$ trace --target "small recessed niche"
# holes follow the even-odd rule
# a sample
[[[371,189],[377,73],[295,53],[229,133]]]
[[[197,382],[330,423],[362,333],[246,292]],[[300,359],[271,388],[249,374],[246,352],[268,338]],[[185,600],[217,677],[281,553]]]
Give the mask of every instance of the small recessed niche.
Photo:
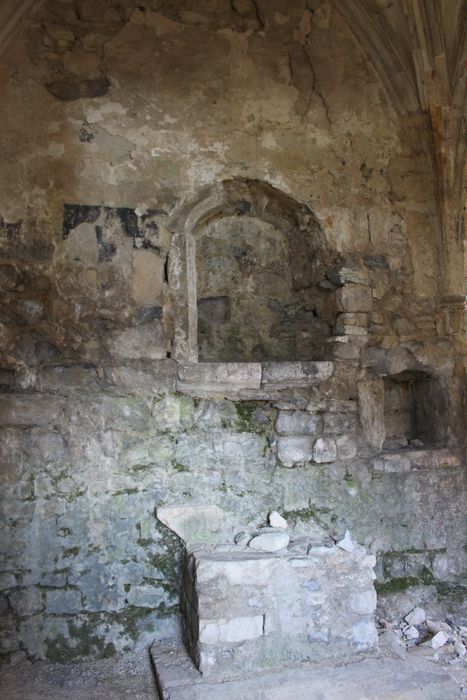
[[[409,371],[394,375],[384,378],[384,410],[385,438],[382,449],[421,448],[445,445],[447,438],[448,410],[445,392],[438,378],[425,372],[419,371]]]

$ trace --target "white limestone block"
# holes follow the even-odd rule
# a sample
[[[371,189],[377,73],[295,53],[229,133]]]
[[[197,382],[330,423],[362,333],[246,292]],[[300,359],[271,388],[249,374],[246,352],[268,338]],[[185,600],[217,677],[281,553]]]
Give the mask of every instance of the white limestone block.
[[[268,516],[268,520],[271,527],[278,528],[287,529],[288,525],[287,521],[276,511],[272,511]]]
[[[254,616],[243,616],[229,620],[207,621],[201,623],[199,641],[204,644],[235,643],[255,639],[263,635],[263,615],[256,615]]]
[[[287,467],[291,467],[298,463],[310,460],[312,456],[312,438],[305,436],[301,437],[283,437],[278,439],[278,457],[282,464]]]
[[[347,552],[351,552],[353,551],[355,546],[353,541],[352,540],[349,530],[346,530],[344,536],[341,540],[336,543],[337,547]]]
[[[349,601],[349,607],[352,612],[361,615],[370,615],[375,611],[377,602],[376,595],[376,591],[374,589],[352,595]]]
[[[416,607],[407,615],[404,618],[408,625],[412,625],[417,626],[421,625],[426,619],[426,613],[422,608]]]
[[[278,551],[286,547],[289,543],[290,539],[288,534],[282,531],[276,531],[274,532],[264,532],[252,538],[249,543],[249,547],[259,551],[272,552]]]
[[[317,463],[329,463],[335,461],[337,454],[336,442],[335,442],[334,438],[328,437],[324,437],[322,438],[318,438],[314,444],[313,451],[313,461]]]
[[[418,639],[419,635],[419,633],[416,627],[412,625],[407,625],[403,630],[404,637],[409,640]]]
[[[441,630],[436,634],[434,636],[430,641],[430,643],[432,647],[435,651],[442,647],[443,646],[449,641],[449,637],[448,636],[445,632]]]

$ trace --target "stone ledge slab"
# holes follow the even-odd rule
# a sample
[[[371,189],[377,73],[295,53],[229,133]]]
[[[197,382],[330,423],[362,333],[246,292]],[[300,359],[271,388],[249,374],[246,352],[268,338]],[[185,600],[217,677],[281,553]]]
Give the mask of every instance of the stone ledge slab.
[[[333,374],[334,366],[332,362],[268,362],[266,363],[183,363],[178,366],[177,390],[186,393],[192,393],[205,395],[223,395],[248,391],[251,398],[267,398],[270,391],[292,388],[300,388],[315,385],[326,380]]]
[[[416,470],[426,470],[450,467],[459,467],[462,463],[460,451],[456,450],[450,450],[446,448],[436,448],[432,449],[390,451],[380,453],[372,459],[372,466],[375,471],[387,473],[407,473]]]
[[[343,664],[310,664],[306,667],[290,668],[235,680],[220,682],[205,679],[196,669],[184,648],[179,643],[155,642],[150,649],[150,654],[157,687],[159,700],[238,700],[242,698],[253,700],[308,700],[319,697],[323,700],[334,700],[341,697],[350,700],[369,698],[373,700],[400,700],[404,698],[431,700],[453,700],[460,697],[459,689],[447,672],[425,661],[411,657],[407,659],[387,657],[378,658],[364,657],[355,662]]]
[[[262,387],[280,388],[299,387],[305,387],[317,384],[325,381],[333,375],[334,367],[333,362],[321,361],[312,362],[299,361],[295,362],[270,362],[262,364],[262,374],[261,383]]]
[[[261,364],[257,363],[185,363],[179,365],[178,370],[177,389],[182,392],[221,393],[226,391],[250,389],[259,389],[261,381]]]

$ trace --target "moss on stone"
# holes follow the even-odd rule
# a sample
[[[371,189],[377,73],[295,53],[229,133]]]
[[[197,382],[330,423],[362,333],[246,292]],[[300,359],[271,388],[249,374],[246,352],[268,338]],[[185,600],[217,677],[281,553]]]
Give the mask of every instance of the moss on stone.
[[[185,472],[189,472],[191,470],[186,466],[181,463],[174,460],[172,462],[172,468],[177,472],[181,473]]]
[[[262,434],[266,433],[270,427],[269,422],[261,423],[255,419],[255,414],[258,408],[257,403],[248,401],[239,401],[234,403],[237,415],[236,428],[239,432]],[[225,427],[231,427],[227,423]]]
[[[434,584],[440,597],[445,599],[448,598],[454,602],[462,603],[466,599],[467,595],[467,585],[464,585],[451,582],[441,581],[433,581],[433,585]]]
[[[163,590],[174,597],[178,597],[180,590],[180,565],[183,546],[178,536],[165,527],[161,525],[155,528],[159,535],[158,543],[164,551],[161,553],[153,554],[149,560],[152,565],[162,573],[160,585]]]
[[[79,490],[75,492],[64,496],[65,500],[69,503],[72,503],[82,496],[86,494],[86,490]]]
[[[113,494],[110,494],[115,497],[123,495],[130,495],[138,492],[138,488],[134,487],[131,488],[128,488],[119,490],[111,493]]]
[[[92,619],[80,625],[70,622],[68,626],[70,636],[67,639],[64,635],[59,635],[53,639],[49,639],[45,641],[46,654],[47,659],[53,662],[60,663],[69,663],[85,657],[94,656],[101,658],[108,658],[114,655],[116,651],[114,644],[106,641],[95,634],[95,629]]]
[[[237,414],[237,429],[242,432],[256,432],[258,427],[257,425],[255,426],[253,422],[253,416],[256,409],[256,404],[249,402],[236,402],[235,407]]]
[[[411,587],[419,585],[421,583],[417,577],[401,577],[399,578],[395,578],[388,581],[382,582],[375,582],[375,588],[378,594],[391,594],[401,592]]]
[[[302,521],[314,520],[319,525],[324,528],[328,528],[328,522],[321,517],[322,515],[326,515],[331,512],[329,508],[313,506],[310,504],[308,508],[305,508],[287,511],[283,512],[283,516],[286,520],[297,521]]]
[[[115,614],[115,622],[122,626],[127,636],[136,641],[140,634],[140,627],[139,622],[151,615],[153,611],[151,609],[134,606],[127,606],[122,610]]]

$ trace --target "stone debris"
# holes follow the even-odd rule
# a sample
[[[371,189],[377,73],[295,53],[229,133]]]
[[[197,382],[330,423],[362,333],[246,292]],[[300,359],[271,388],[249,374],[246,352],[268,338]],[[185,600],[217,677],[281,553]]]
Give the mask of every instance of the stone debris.
[[[256,550],[268,552],[276,552],[286,547],[289,543],[290,539],[289,535],[282,530],[263,532],[255,536],[249,541],[248,546]]]
[[[344,536],[341,540],[337,541],[336,542],[337,546],[341,549],[347,552],[352,552],[355,546],[352,540],[349,530],[346,530]]]
[[[234,541],[236,545],[243,546],[247,546],[251,539],[251,535],[245,531],[241,531],[235,535]]]
[[[427,619],[426,624],[428,631],[435,635],[439,632],[442,631],[449,635],[452,634],[453,630],[451,626],[447,623],[440,621],[435,621]]]
[[[426,619],[426,613],[422,608],[416,607],[404,618],[408,625],[412,625],[417,626],[422,624]]]
[[[407,640],[418,639],[419,637],[419,632],[415,626],[413,625],[409,625],[405,627],[404,627],[402,631],[404,636]]]
[[[278,528],[287,529],[288,525],[287,521],[276,511],[272,511],[268,517],[269,524],[271,527]]]
[[[441,647],[445,645],[449,640],[448,636],[445,632],[441,631],[436,634],[433,637],[430,642],[433,649],[437,650]]]
[[[398,623],[392,623],[385,620],[379,620],[379,625],[382,629],[382,634],[393,650],[399,649],[398,654],[408,652],[412,655],[424,657],[436,662],[442,661],[451,665],[467,664],[467,627],[459,625],[450,624],[441,620],[426,619],[425,611],[417,606]]]

